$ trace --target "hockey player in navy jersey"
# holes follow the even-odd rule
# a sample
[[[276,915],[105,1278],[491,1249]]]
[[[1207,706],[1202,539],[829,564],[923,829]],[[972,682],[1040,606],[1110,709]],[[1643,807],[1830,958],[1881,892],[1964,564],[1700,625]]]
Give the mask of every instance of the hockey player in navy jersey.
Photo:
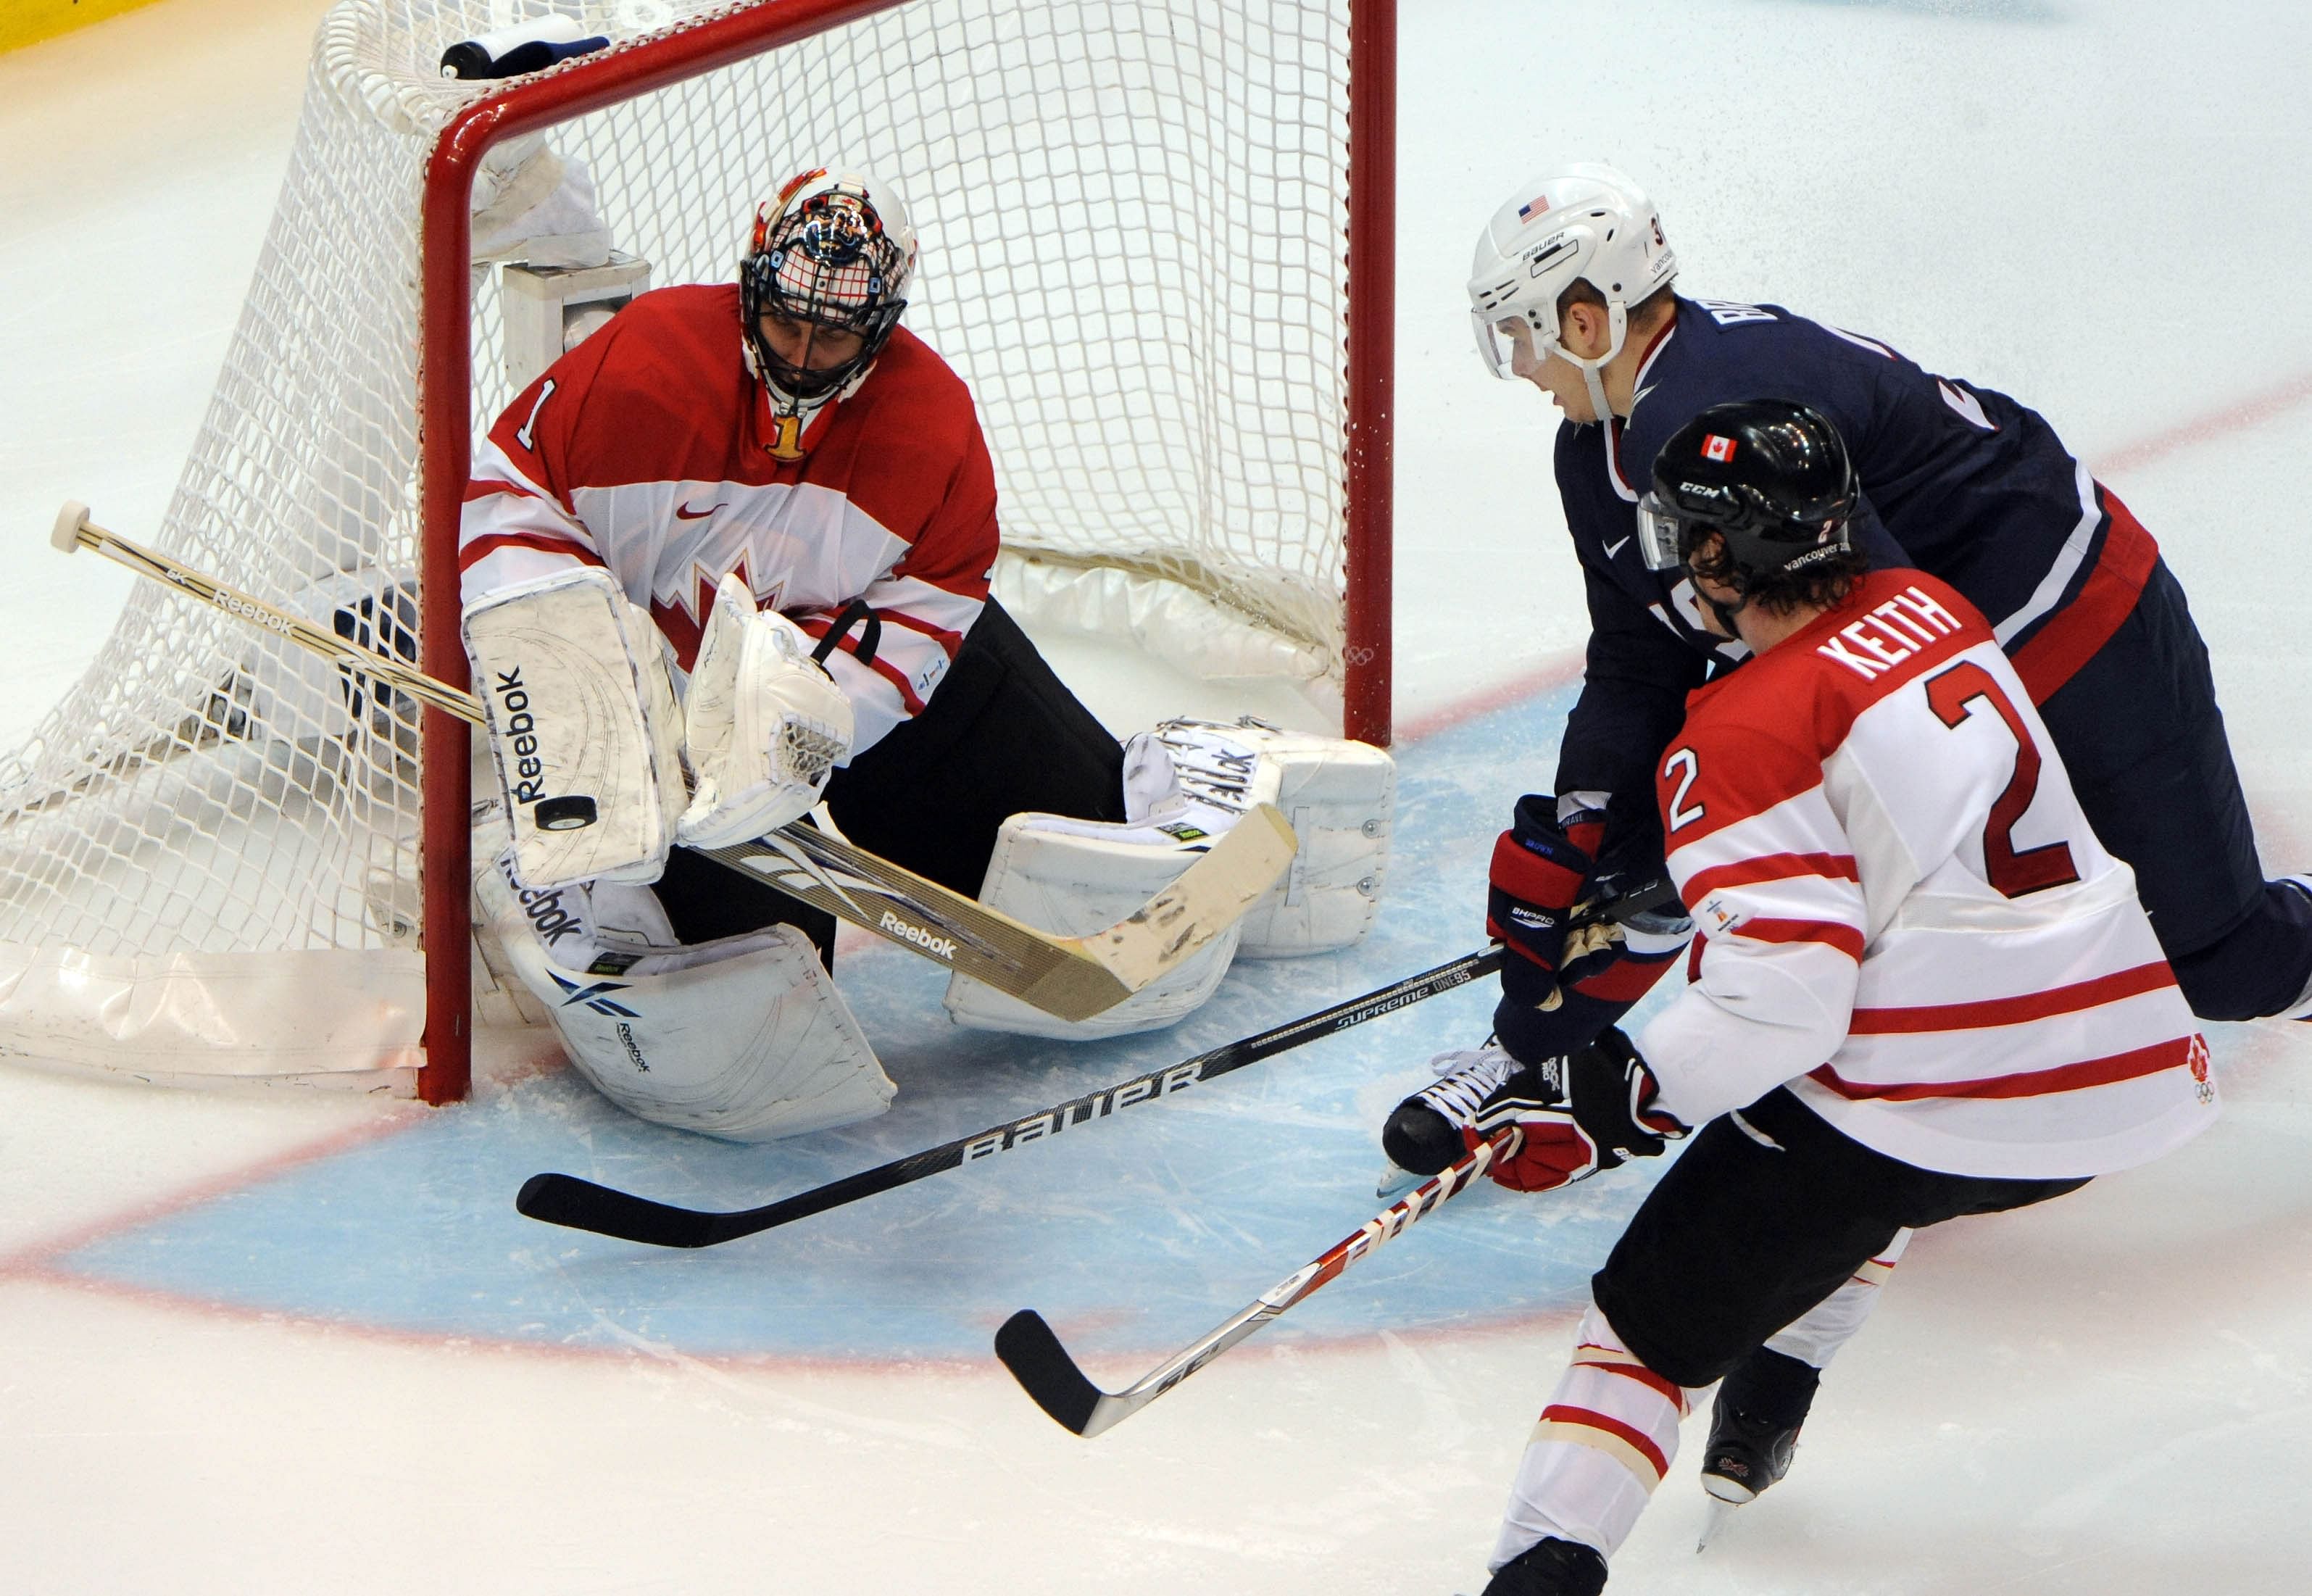
[[[1669,437],[1651,468],[1659,514],[1637,538],[1690,588],[1702,633],[1744,642],[1754,662],[1695,689],[1650,784],[1672,878],[1699,928],[1694,982],[1632,1039],[1615,1029],[1566,1057],[1526,1057],[1495,1045],[1454,1060],[1464,1086],[1490,1084],[1455,1124],[1448,1156],[1512,1122],[1524,1137],[1493,1178],[1519,1190],[1546,1190],[1695,1136],[1647,1197],[1596,1276],[1573,1358],[1526,1444],[1484,1596],[1598,1596],[1613,1557],[1671,1464],[1687,1404],[1713,1382],[1783,1409],[1734,1425],[1722,1391],[1703,1467],[1714,1497],[1740,1504],[1782,1477],[1814,1376],[1776,1345],[1870,1279],[1912,1227],[2038,1203],[2170,1151],[2208,1127],[2219,1111],[2203,1041],[2135,893],[2133,876],[2089,829],[2018,667],[1967,600],[1927,573],[1871,564],[1850,541],[1861,507],[1839,434],[1818,411],[1765,399],[1709,407]]]
[[[1948,583],[1987,617],[2054,738],[2098,838],[2134,868],[2143,901],[2194,1012],[2208,1019],[2312,1013],[2312,890],[2301,877],[2264,880],[2203,646],[2181,592],[2149,534],[2036,414],[2005,395],[1927,372],[1886,345],[1772,306],[1684,298],[1676,293],[1677,260],[1655,206],[1630,179],[1607,166],[1574,166],[1522,185],[1484,228],[1468,287],[1478,345],[1496,376],[1532,381],[1561,407],[1554,469],[1592,615],[1586,677],[1560,746],[1554,814],[1521,816],[1520,824],[1554,824],[1563,879],[1552,915],[1596,888],[1598,874],[1644,869],[1660,857],[1650,774],[1684,718],[1686,693],[1747,654],[1741,642],[1712,635],[1684,572],[1649,561],[1638,532],[1650,468],[1665,440],[1710,404],[1768,396],[1806,403],[1829,417],[1849,443],[1862,490],[1853,531],[1875,564],[1921,568]],[[1515,959],[1504,978],[1502,1037],[1522,1057],[1545,1057],[1583,1043],[1649,985],[1666,956],[1658,943],[1628,958],[1620,946],[1577,945],[1562,971]]]

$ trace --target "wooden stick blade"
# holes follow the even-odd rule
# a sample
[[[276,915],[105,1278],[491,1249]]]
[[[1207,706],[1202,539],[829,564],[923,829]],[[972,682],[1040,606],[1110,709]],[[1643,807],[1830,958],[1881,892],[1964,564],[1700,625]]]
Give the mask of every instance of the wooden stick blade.
[[[1232,829],[1161,892],[1121,923],[1078,941],[1078,944],[1131,992],[1137,992],[1171,971],[1238,922],[1292,865],[1298,842],[1290,822],[1274,804],[1255,805]]]

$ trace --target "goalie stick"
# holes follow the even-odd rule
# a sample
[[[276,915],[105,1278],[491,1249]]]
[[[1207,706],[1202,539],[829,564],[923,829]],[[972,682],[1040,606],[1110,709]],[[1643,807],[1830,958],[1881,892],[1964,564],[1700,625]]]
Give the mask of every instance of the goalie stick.
[[[1064,1020],[1083,1020],[1100,1013],[1177,967],[1237,921],[1288,868],[1297,846],[1291,826],[1273,805],[1260,803],[1169,886],[1128,917],[1101,931],[1073,938],[1044,933],[801,821],[756,842],[696,852],[942,966],[976,978]],[[68,501],[59,513],[50,541],[66,553],[85,547],[355,672],[406,693],[421,704],[477,725],[485,724],[481,704],[472,695],[210,577],[194,567],[89,522],[86,504]]]
[[[1157,1101],[1305,1044],[1400,1010],[1497,971],[1505,954],[1501,944],[1493,944],[1371,992],[1107,1088],[758,1207],[733,1211],[700,1210],[663,1203],[557,1171],[532,1175],[516,1195],[516,1210],[535,1220],[650,1245],[689,1249],[716,1245],[783,1225],[1042,1140],[1143,1101]],[[1627,918],[1662,904],[1674,894],[1668,878],[1656,877],[1607,901],[1577,908],[1576,921]]]
[[[1511,1125],[1410,1192],[1203,1337],[1121,1391],[1107,1392],[1086,1377],[1038,1312],[1022,1309],[1005,1321],[994,1337],[995,1355],[1035,1402],[1052,1418],[1074,1434],[1090,1439],[1110,1429],[1343,1274],[1346,1269],[1476,1181],[1495,1159],[1515,1155],[1522,1133]]]

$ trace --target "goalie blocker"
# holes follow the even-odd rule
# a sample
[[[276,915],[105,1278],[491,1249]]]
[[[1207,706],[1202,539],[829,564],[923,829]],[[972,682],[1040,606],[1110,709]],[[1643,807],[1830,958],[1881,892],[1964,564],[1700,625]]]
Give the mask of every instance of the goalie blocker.
[[[521,881],[540,890],[597,878],[649,882],[661,875],[687,799],[679,748],[682,726],[662,640],[655,626],[599,566],[579,566],[515,585],[467,607],[462,618],[463,636],[487,722],[487,734]]]

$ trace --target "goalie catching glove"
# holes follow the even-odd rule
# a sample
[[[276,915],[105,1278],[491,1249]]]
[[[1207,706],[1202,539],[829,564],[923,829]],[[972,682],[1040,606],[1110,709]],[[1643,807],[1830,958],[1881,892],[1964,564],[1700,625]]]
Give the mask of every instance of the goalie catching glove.
[[[1480,1048],[1444,1053],[1431,1061],[1439,1082],[1401,1101],[1383,1130],[1384,1151],[1397,1168],[1423,1178],[1439,1172],[1510,1124],[1524,1132],[1519,1151],[1487,1171],[1497,1183],[1520,1191],[1547,1190],[1620,1165],[1626,1157],[1657,1156],[1668,1140],[1684,1138],[1689,1128],[1653,1103],[1658,1091],[1652,1075],[1622,1031],[1609,1028],[1590,1047],[1524,1065],[1495,1041]]]
[[[812,641],[797,625],[775,611],[759,610],[747,583],[733,574],[722,577],[689,682],[685,706],[685,746],[696,781],[695,794],[676,830],[677,840],[690,847],[718,848],[752,841],[798,820],[815,806],[836,766],[850,754],[854,725],[850,701],[812,655]]]

